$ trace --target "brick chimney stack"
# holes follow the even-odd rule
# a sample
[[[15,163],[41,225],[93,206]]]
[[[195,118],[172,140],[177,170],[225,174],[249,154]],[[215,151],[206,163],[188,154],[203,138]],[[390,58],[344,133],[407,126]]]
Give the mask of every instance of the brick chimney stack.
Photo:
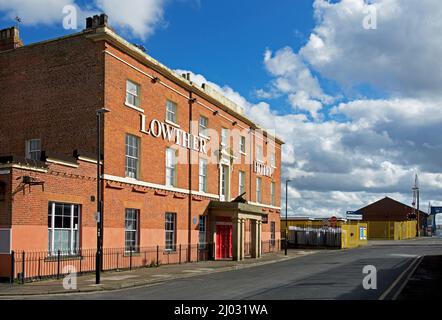
[[[90,17],[86,18],[86,29],[94,29],[100,27],[107,27],[108,25],[108,17],[106,14],[103,14],[99,15],[95,15],[92,17]]]
[[[16,27],[13,27],[1,30],[0,31],[0,52],[3,51],[15,49],[23,46],[23,43],[19,36],[19,31]]]

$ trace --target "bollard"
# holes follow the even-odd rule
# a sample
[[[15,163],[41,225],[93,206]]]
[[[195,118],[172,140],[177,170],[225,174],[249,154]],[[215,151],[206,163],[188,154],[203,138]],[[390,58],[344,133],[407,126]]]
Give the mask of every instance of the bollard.
[[[157,257],[156,261],[157,259],[156,264],[158,267],[159,263],[159,245],[157,245]]]
[[[59,249],[57,252],[57,279],[61,278],[60,277],[60,259],[61,253]]]
[[[25,251],[23,251],[22,254],[22,271],[21,280],[22,284],[24,284],[25,276]]]

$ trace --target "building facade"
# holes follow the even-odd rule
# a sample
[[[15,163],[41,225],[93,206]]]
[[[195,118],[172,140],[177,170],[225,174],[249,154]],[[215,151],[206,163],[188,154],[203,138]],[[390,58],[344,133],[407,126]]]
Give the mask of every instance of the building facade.
[[[129,250],[151,246],[160,246],[166,251],[174,251],[178,246],[213,245],[210,255],[216,259],[242,259],[247,255],[259,258],[264,243],[275,246],[280,238],[280,182],[282,141],[247,118],[241,108],[208,86],[194,84],[189,75],[179,75],[115,33],[107,24],[107,16],[101,15],[87,19],[86,29],[79,33],[30,45],[23,45],[15,28],[0,31],[0,205],[0,233],[2,254],[11,250],[28,250],[69,251],[74,255],[79,248],[95,248],[97,233],[97,130],[97,110],[106,108],[109,112],[101,116],[101,166],[104,229],[103,234],[103,248],[125,248]]]
[[[386,197],[357,210],[355,213],[362,215],[363,221],[368,223],[368,239],[382,239],[399,240],[417,237],[418,233],[425,229],[427,215],[424,211],[419,210],[388,197]],[[416,222],[419,218],[419,223]]]

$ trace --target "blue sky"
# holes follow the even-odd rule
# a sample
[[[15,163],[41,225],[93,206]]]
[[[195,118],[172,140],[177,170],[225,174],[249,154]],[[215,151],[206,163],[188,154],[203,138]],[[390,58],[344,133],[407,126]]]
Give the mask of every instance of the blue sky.
[[[21,36],[27,44],[71,33],[62,28],[62,8],[67,5],[77,5],[80,31],[84,26],[84,18],[93,13],[106,12],[115,30],[133,43],[143,43],[150,55],[173,69],[190,71],[195,82],[210,82],[216,89],[243,107],[248,116],[269,129],[273,129],[286,143],[283,149],[282,179],[292,179],[289,189],[289,214],[327,217],[355,210],[386,195],[411,205],[411,190],[415,173],[419,174],[421,186],[421,203],[441,204],[442,184],[442,136],[428,133],[439,132],[442,125],[442,18],[442,2],[438,0],[284,0],[272,1],[256,0],[226,1],[204,0],[132,0],[129,6],[121,0],[0,0],[0,28],[12,26],[17,13],[22,17]]]
[[[227,84],[252,101],[257,101],[253,90],[266,87],[269,77],[263,65],[262,57],[266,48],[279,48],[289,43],[295,48],[299,48],[308,40],[308,36],[314,25],[312,0],[279,0],[276,5],[271,1],[260,1],[259,5],[253,0],[235,1],[231,0],[221,1],[171,0],[165,4],[164,20],[157,27],[154,34],[144,41],[130,33],[119,30],[128,40],[145,45],[150,55],[174,69],[187,69],[206,75],[210,80],[220,84]],[[48,25],[21,26],[21,35],[25,43],[31,43],[71,33],[71,30],[63,30],[61,22]],[[284,104],[284,98],[274,102],[275,108],[283,112],[288,108]],[[0,28],[6,28],[15,23],[13,19],[1,19]],[[86,1],[77,1],[79,5],[89,3]],[[83,20],[79,28],[84,26]],[[109,21],[112,25],[112,15]]]

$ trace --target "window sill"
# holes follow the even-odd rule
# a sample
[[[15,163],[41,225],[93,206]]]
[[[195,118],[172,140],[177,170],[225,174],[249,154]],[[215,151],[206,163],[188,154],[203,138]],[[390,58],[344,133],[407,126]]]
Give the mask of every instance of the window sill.
[[[84,257],[79,254],[74,254],[76,255],[60,255],[60,261],[67,261],[82,260],[83,258]],[[56,262],[58,261],[58,257],[56,253],[55,255],[51,255],[44,258],[44,262]]]
[[[144,110],[136,106],[130,104],[126,102],[125,101],[124,105],[135,110],[139,112],[144,113]]]
[[[126,257],[131,257],[129,256],[136,257],[141,256],[141,253],[137,251],[138,252],[132,252],[132,255],[129,251],[125,251],[123,256]]]
[[[180,128],[180,125],[172,121],[166,119],[164,122],[177,128]]]

